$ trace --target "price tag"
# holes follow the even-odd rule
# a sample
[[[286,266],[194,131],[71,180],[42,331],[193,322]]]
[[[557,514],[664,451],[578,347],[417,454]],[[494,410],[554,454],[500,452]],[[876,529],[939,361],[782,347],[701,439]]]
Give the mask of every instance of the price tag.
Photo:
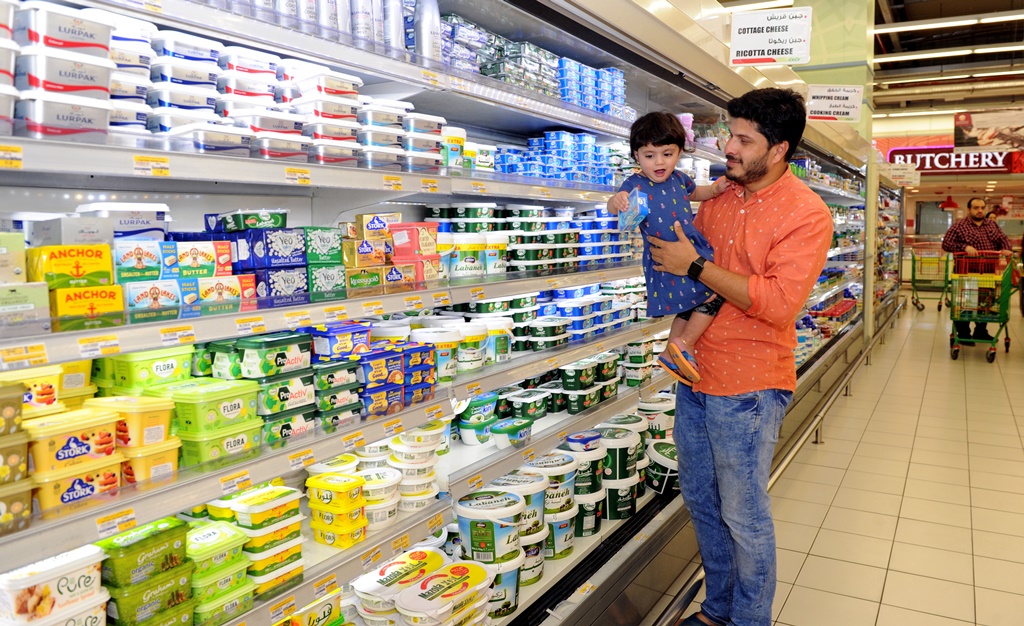
[[[195,343],[195,333],[193,325],[185,325],[162,329],[160,330],[161,344],[166,347]]]
[[[0,145],[0,169],[22,169],[23,159],[23,148],[19,146]]]
[[[452,89],[458,91],[469,91],[469,83],[465,79],[458,77],[453,76],[449,78],[450,84]]]
[[[133,9],[142,10],[155,13],[162,13],[162,0],[127,0],[126,4]]]
[[[165,157],[145,156],[137,155],[133,157],[133,175],[138,176],[165,177],[170,177],[169,158]]]
[[[597,589],[597,586],[589,582],[587,582],[578,588],[575,593],[582,597],[586,597],[590,595],[593,591]]]
[[[408,311],[413,311],[423,309],[424,305],[421,296],[408,296],[404,298],[405,310]]]
[[[381,552],[379,545],[368,552],[361,556],[361,561],[364,572],[370,569],[383,558]]]
[[[541,197],[550,199],[552,197],[552,193],[550,189],[546,188],[538,188],[538,193]]]
[[[535,453],[532,448],[523,451],[522,456],[524,463],[529,463],[535,459]]]
[[[596,344],[595,348],[598,353],[604,352],[605,350],[605,344],[602,342],[600,342]]]
[[[134,509],[131,508],[121,511],[97,518],[96,523],[98,534],[100,539],[104,539],[136,527],[137,523],[135,515]]]
[[[649,337],[651,334],[651,330],[647,328],[641,328],[641,333],[643,337]]]
[[[440,530],[444,525],[444,518],[443,514],[439,513],[432,517],[428,521],[428,529],[430,534],[434,534]]]
[[[479,395],[482,391],[481,386],[479,382],[475,382],[467,385],[466,390],[469,396],[473,397]]]
[[[384,309],[383,305],[381,301],[374,301],[370,302],[366,302],[362,303],[362,308],[364,315],[381,315],[384,313]]]
[[[288,457],[290,468],[293,470],[301,469],[315,463],[315,459],[312,449],[307,449],[292,454]]]
[[[591,194],[590,192],[583,192],[579,194],[580,199],[585,201],[589,201],[592,199]]]
[[[240,335],[245,335],[265,333],[267,329],[265,323],[264,318],[260,316],[255,317],[239,318],[235,319],[237,332]]]
[[[435,72],[423,69],[425,70],[421,70],[421,76],[423,81],[434,87],[441,87],[441,78],[439,74]]]
[[[334,322],[348,319],[347,309],[345,305],[335,305],[324,309],[325,318],[327,322]]]
[[[5,370],[13,370],[48,364],[48,357],[45,344],[34,344],[29,346],[8,348],[0,351],[0,369]]]
[[[547,286],[551,289],[557,288],[560,282],[558,278],[547,278],[545,282],[546,282]]]
[[[482,194],[486,194],[487,190],[486,186],[483,182],[471,181],[471,191]]]
[[[556,369],[559,365],[559,360],[555,357],[550,357],[545,362],[550,369]]]
[[[119,338],[115,335],[106,335],[98,337],[78,339],[80,357],[84,359],[92,359],[119,354],[120,350]]]
[[[285,183],[303,186],[307,186],[311,185],[311,173],[309,169],[301,168],[292,168],[290,167],[286,169]]]
[[[480,489],[484,486],[483,476],[478,474],[470,478],[467,482],[470,489],[475,491]]]
[[[481,300],[485,299],[485,291],[483,287],[475,287],[470,289],[470,300]]]
[[[635,536],[634,535],[633,541],[638,543],[642,543],[649,539],[649,534],[645,533],[641,533]]]
[[[420,189],[421,193],[438,193],[438,180],[434,179],[422,178],[421,181],[421,185]]]
[[[569,433],[566,431],[561,431],[563,432],[558,433],[558,437],[560,444],[565,442],[567,439]]]
[[[441,405],[434,405],[425,409],[425,413],[428,421],[432,421],[442,419],[444,412]]]
[[[385,435],[387,437],[391,437],[405,431],[401,418],[397,418],[383,423]]]
[[[330,574],[314,583],[314,595],[315,599],[319,599],[338,589],[338,584],[336,574]]]
[[[449,306],[451,303],[450,293],[446,292],[440,292],[438,293],[432,294],[433,303],[435,307],[445,306]]]
[[[388,175],[383,176],[383,190],[402,191],[402,179],[400,176]]]
[[[295,612],[296,608],[295,596],[292,595],[271,606],[270,608],[271,622],[275,623],[291,615]]]
[[[302,326],[308,326],[312,324],[310,313],[308,310],[303,310],[299,311],[294,311],[285,313],[285,320],[286,324],[291,330]]]
[[[344,451],[349,452],[353,450],[357,447],[360,447],[364,445],[364,439],[362,431],[356,431],[343,437],[342,442]]]
[[[391,542],[392,553],[398,553],[408,549],[410,545],[410,538],[408,532],[400,537],[397,538]]]
[[[248,470],[243,470],[221,478],[220,480],[222,495],[228,495],[251,486],[252,482]]]

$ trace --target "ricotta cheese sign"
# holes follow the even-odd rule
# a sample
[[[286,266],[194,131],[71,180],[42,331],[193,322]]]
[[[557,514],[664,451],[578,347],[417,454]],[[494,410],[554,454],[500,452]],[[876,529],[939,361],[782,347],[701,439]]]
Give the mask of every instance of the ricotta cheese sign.
[[[773,11],[757,11],[733,14],[730,62],[732,66],[752,65],[792,65],[807,64],[810,60],[811,7],[801,7],[792,9]]]

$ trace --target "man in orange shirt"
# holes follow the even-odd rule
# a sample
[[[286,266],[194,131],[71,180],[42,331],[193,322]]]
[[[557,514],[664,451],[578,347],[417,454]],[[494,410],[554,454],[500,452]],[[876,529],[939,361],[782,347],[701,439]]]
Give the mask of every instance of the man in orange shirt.
[[[695,224],[715,249],[715,262],[701,259],[685,236],[675,243],[649,238],[656,269],[697,279],[728,300],[696,346],[704,377],[691,388],[679,386],[674,434],[678,451],[681,492],[694,524],[706,576],[707,597],[700,611],[683,622],[685,626],[769,626],[776,582],[776,548],[767,485],[774,448],[785,412],[797,384],[793,348],[797,345],[795,322],[824,266],[832,235],[832,217],[822,199],[791,173],[788,163],[801,139],[807,117],[802,97],[790,90],[764,89],[750,92],[728,103],[731,136],[726,146],[726,176],[734,185],[716,198],[702,203]]]

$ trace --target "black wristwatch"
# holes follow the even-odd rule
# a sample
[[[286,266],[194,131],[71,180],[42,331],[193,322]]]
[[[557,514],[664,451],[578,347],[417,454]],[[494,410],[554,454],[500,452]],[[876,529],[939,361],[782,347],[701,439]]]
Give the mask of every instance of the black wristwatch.
[[[695,281],[698,281],[704,268],[704,266],[707,260],[703,257],[698,256],[697,259],[692,262],[687,271],[688,276]]]

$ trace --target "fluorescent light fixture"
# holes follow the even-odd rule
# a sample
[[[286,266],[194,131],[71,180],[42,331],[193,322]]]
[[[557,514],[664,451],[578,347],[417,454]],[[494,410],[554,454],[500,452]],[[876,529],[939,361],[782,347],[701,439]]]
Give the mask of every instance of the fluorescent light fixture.
[[[1014,44],[1006,45],[998,44],[976,48],[974,50],[975,55],[976,54],[997,53],[1008,52],[1024,51],[1024,43],[1019,44]]]
[[[976,78],[985,77],[995,77],[1000,76],[1019,75],[1024,74],[1024,70],[1008,70],[1006,71],[990,72],[973,74],[972,77]]]
[[[730,13],[752,11],[766,9],[771,9],[788,8],[794,6],[794,0],[754,0],[756,1],[733,4],[723,7],[725,12]]]
[[[888,117],[888,114],[873,114],[872,117],[874,119],[884,118]]]
[[[953,76],[938,76],[927,78],[922,78],[898,80],[889,80],[879,83],[882,85],[927,82],[951,80],[958,80],[970,78],[972,75],[955,75]]]
[[[988,17],[982,17],[978,22],[984,24],[1024,20],[1024,13],[1011,11],[993,15]]]
[[[898,53],[874,56],[873,63],[884,63],[928,59],[970,55],[976,51],[973,49],[939,49],[941,50],[907,53]]]
[[[888,114],[890,118],[904,117],[925,116],[946,115],[950,115],[965,111],[965,109],[959,109],[955,110],[925,111],[912,111]]]
[[[890,24],[882,26],[876,26],[873,30],[873,34],[882,34],[946,28],[975,25],[979,22],[979,18],[965,17],[967,18],[948,19],[922,20]]]
[[[999,182],[997,181],[987,181],[986,184],[989,185],[993,185],[993,186],[997,184]]]

